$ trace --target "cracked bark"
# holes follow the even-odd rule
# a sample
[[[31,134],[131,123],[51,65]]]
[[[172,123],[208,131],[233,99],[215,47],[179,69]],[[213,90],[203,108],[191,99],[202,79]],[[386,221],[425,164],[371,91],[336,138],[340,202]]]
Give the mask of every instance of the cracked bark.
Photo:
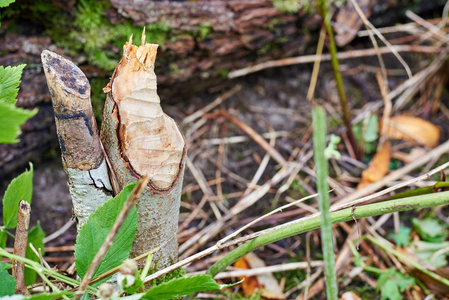
[[[58,139],[61,147],[63,167],[69,178],[69,187],[73,205],[73,211],[78,223],[78,229],[85,223],[89,215],[97,208],[109,199],[112,194],[112,190],[106,162],[98,134],[90,99],[90,85],[84,73],[70,61],[55,53],[44,50],[41,57],[52,100],[55,116]]]

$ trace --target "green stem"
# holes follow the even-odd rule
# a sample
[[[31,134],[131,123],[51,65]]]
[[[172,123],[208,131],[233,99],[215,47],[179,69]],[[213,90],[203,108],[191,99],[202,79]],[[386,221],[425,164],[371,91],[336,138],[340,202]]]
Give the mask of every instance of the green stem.
[[[296,235],[320,228],[320,216],[316,216],[305,220],[301,222],[294,223],[277,229],[260,236],[246,243],[229,253],[209,268],[208,273],[214,276],[243,256],[265,245]],[[410,210],[449,204],[449,192],[441,192],[432,194],[405,198],[388,201],[361,206],[354,209],[353,213],[356,219],[390,213]],[[332,224],[354,220],[351,212],[352,208],[341,210],[330,214]]]
[[[390,253],[394,255],[407,264],[411,266],[432,278],[447,286],[449,286],[449,280],[435,273],[430,271],[408,257],[401,253],[393,249],[378,241],[371,236],[366,236],[366,240],[367,239],[372,243],[381,248],[385,251]]]
[[[336,81],[337,89],[340,100],[340,104],[342,108],[343,112],[343,120],[345,125],[347,129],[348,137],[353,150],[357,157],[359,156],[352,128],[351,119],[348,106],[341,73],[339,69],[339,62],[337,56],[337,49],[334,36],[333,30],[330,21],[330,17],[328,17],[327,10],[326,0],[320,0],[320,6],[322,14],[324,24],[326,28],[327,34],[329,38],[329,49],[331,56],[331,62],[333,67],[334,75]]]
[[[326,293],[327,299],[334,300],[338,300],[338,290],[336,273],[335,268],[335,262],[332,231],[332,224],[330,216],[330,204],[327,179],[328,175],[328,163],[323,150],[326,148],[326,127],[325,112],[323,107],[315,106],[312,113],[313,119],[313,137],[314,159],[316,170],[317,189],[319,194],[319,209],[321,213],[321,233],[325,275],[326,279]]]

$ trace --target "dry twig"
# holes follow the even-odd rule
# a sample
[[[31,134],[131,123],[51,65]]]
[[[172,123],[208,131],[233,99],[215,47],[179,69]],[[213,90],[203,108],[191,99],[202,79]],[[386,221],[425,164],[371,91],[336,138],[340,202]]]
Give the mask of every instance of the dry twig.
[[[13,254],[21,257],[25,257],[26,253],[29,227],[31,207],[29,203],[23,200],[22,199],[19,203],[16,232],[14,244],[14,249]],[[25,284],[25,277],[24,262],[20,261],[13,260],[12,263],[13,265],[12,274],[16,281],[16,293],[20,293],[27,296],[31,296]]]

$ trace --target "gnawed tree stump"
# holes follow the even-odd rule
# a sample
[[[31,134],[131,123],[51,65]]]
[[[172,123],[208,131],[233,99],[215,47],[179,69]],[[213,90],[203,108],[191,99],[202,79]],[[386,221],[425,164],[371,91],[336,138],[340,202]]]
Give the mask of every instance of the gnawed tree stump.
[[[147,44],[143,33],[141,47],[134,46],[131,39],[124,46],[122,59],[116,68],[110,82],[104,89],[107,94],[100,142],[90,100],[90,85],[82,71],[70,61],[50,51],[43,51],[42,60],[53,104],[64,169],[69,177],[69,184],[75,215],[78,220],[79,228],[85,223],[90,214],[106,201],[112,193],[117,194],[127,185],[138,181],[147,174],[149,182],[136,205],[138,217],[138,227],[130,256],[138,256],[160,246],[153,262],[155,268],[165,267],[176,261],[178,249],[177,238],[179,210],[186,155],[186,140],[175,121],[164,113],[160,105],[154,68],[158,44]]]
[[[131,253],[132,256],[139,255],[159,246],[162,250],[155,254],[155,264],[159,267],[167,266],[177,261],[177,232],[182,184],[185,166],[186,146],[186,141],[175,121],[169,117],[162,111],[156,85],[156,76],[154,70],[154,65],[158,45],[145,43],[145,34],[142,38],[142,45],[138,47],[132,44],[131,40],[124,45],[122,58],[105,90],[107,97],[103,114],[103,120],[101,132],[101,139],[112,166],[119,189],[138,180],[148,174],[150,179],[147,189],[143,192],[140,200],[136,204],[139,224]]]

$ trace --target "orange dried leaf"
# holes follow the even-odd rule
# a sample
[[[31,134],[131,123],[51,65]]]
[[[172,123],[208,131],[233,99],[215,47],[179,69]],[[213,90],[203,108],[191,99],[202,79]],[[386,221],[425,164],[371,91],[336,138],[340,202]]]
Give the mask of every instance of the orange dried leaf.
[[[241,287],[245,296],[248,296],[253,295],[256,290],[256,289],[260,291],[263,287],[260,287],[256,277],[254,276],[239,276],[238,279],[244,281],[241,283]],[[245,260],[246,256],[241,258],[234,263],[234,267],[241,269],[250,269],[249,263]]]
[[[438,127],[431,123],[427,121],[417,117],[413,117],[404,115],[400,115],[395,117],[390,118],[389,122],[388,127],[384,130],[390,139],[403,139],[417,142],[428,147],[436,147],[438,144],[440,135],[440,131]]]
[[[379,148],[378,148],[376,153],[370,163],[369,167],[363,171],[361,180],[356,189],[360,189],[370,184],[378,181],[384,177],[388,173],[389,169],[389,165],[391,157],[391,147],[389,142],[387,141]]]
[[[267,299],[277,299],[281,300],[285,298],[279,285],[277,281],[271,273],[264,273],[259,275],[253,276],[244,276],[237,278],[240,280],[245,279],[241,284],[242,289],[246,297],[253,295],[256,292],[262,290],[262,298]],[[265,263],[253,253],[250,253],[245,256],[241,258],[234,263],[234,267],[244,269],[249,269],[263,267],[265,266]]]

